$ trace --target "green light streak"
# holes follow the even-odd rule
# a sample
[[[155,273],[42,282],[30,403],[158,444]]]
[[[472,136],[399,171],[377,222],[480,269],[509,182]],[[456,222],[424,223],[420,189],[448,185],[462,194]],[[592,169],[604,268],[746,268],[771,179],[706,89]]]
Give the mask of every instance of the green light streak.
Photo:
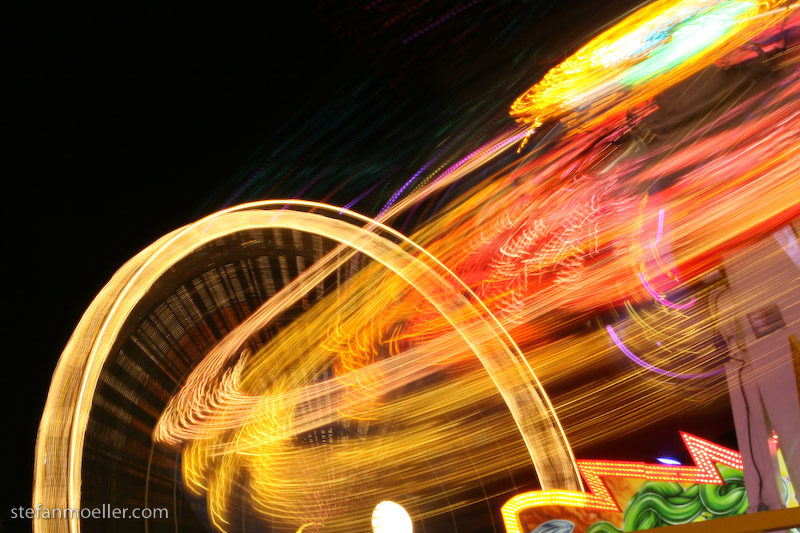
[[[647,59],[629,69],[622,79],[623,84],[629,85],[643,82],[672,69],[685,62],[720,40],[734,28],[748,12],[757,9],[757,5],[752,1],[736,0],[728,0],[689,19],[677,26],[673,32],[669,41],[655,50]]]

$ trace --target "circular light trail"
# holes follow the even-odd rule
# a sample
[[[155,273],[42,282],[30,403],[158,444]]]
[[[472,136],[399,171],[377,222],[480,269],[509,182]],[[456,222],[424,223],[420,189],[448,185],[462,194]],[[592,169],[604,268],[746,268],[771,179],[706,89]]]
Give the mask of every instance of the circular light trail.
[[[574,458],[550,402],[535,375],[506,330],[477,297],[460,279],[429,253],[393,229],[364,216],[320,203],[295,200],[276,200],[250,203],[224,210],[168,234],[130,260],[103,289],[87,310],[63,353],[52,382],[37,442],[33,498],[52,507],[79,507],[81,499],[81,468],[84,442],[92,400],[103,367],[122,328],[133,309],[160,277],[181,259],[212,240],[236,232],[258,228],[298,228],[339,242],[352,253],[358,250],[387,267],[430,301],[481,361],[503,397],[517,423],[540,478],[541,486],[574,489],[582,487]],[[229,375],[222,388],[205,397],[195,383],[222,370],[247,335],[238,330],[248,327],[247,321],[214,348],[192,372],[180,394],[173,398],[157,427],[153,439],[169,444],[193,435],[192,431],[218,421],[217,415],[239,421],[252,418],[253,398],[238,390],[239,370]],[[260,327],[254,317],[271,317],[284,299],[293,301],[320,281],[296,285],[281,298],[268,299],[265,312],[258,311],[248,320]],[[68,521],[39,521],[34,524],[37,531],[80,532],[80,521],[72,518]],[[307,421],[312,427],[333,414],[321,411]],[[415,251],[413,255],[379,232]],[[327,263],[328,275],[337,267]],[[314,209],[317,213],[289,209]],[[59,423],[55,420],[71,420],[71,424]],[[347,260],[350,256],[345,254],[337,260]],[[342,212],[349,220],[337,217]]]

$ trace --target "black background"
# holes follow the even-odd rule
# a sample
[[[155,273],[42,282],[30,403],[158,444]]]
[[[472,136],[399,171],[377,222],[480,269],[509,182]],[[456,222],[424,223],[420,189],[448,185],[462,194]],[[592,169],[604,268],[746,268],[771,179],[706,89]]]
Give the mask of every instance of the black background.
[[[96,294],[126,260],[162,235],[197,218],[208,193],[244,165],[268,129],[292,120],[292,109],[316,91],[311,82],[320,74],[339,77],[340,45],[325,29],[315,27],[309,18],[310,7],[279,4],[266,16],[254,19],[249,12],[206,10],[197,4],[133,4],[76,7],[70,3],[59,6],[26,3],[4,18],[6,88],[11,89],[4,99],[5,128],[4,265],[6,288],[3,427],[5,480],[0,523],[4,529],[30,531],[30,521],[10,520],[10,507],[30,506],[35,436],[54,366],[75,325]],[[320,46],[298,48],[298,27],[319,40]]]

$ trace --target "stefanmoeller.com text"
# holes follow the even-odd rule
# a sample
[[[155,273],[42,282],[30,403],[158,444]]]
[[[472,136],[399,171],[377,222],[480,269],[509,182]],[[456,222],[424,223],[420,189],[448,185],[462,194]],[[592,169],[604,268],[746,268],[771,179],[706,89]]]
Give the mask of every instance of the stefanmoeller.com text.
[[[140,508],[114,507],[109,504],[103,504],[99,507],[89,508],[50,508],[39,504],[35,507],[15,507],[11,509],[11,519],[18,519],[133,519],[164,519],[169,517],[168,508]]]

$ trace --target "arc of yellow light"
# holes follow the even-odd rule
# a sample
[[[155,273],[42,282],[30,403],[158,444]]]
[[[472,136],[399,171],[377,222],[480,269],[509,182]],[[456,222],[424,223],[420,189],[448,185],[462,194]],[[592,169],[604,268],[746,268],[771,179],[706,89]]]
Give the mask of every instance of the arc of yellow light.
[[[132,310],[156,280],[175,264],[198,248],[218,238],[244,230],[280,227],[298,229],[298,222],[310,225],[319,234],[353,247],[374,258],[412,283],[417,275],[460,303],[455,309],[449,309],[453,304],[437,294],[423,293],[444,314],[479,357],[507,403],[525,441],[543,488],[581,489],[581,482],[575,461],[553,407],[534,373],[505,329],[466,285],[430,254],[398,232],[365,216],[321,203],[295,200],[274,200],[249,203],[223,210],[168,234],[135,256],[118,271],[90,305],[67,344],[54,374],[37,437],[34,473],[34,502],[54,507],[60,506],[79,507],[83,445],[93,397],[100,373],[121,328]],[[378,228],[417,250],[457,282],[478,306],[474,306],[467,297],[455,290],[427,265],[404,251],[396,244],[372,232],[370,228]],[[367,230],[351,223],[311,213],[274,210],[289,205],[344,214],[367,225]],[[456,312],[470,314],[482,331],[478,336],[472,329],[452,321]],[[63,521],[34,520],[34,531],[64,531]],[[67,524],[71,533],[80,532],[79,519],[70,519]],[[485,333],[495,349],[487,352],[480,347]]]

